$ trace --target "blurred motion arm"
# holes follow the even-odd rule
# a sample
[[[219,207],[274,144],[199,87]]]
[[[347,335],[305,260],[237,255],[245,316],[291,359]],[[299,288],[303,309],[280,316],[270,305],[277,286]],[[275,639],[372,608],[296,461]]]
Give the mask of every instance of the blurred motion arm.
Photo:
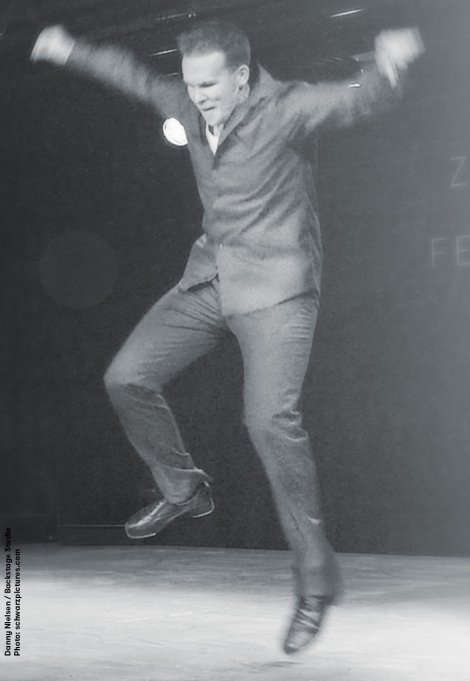
[[[45,28],[38,37],[31,54],[32,61],[44,61],[65,67],[106,85],[155,108],[162,117],[178,116],[181,108],[187,100],[186,90],[181,80],[160,75],[144,63],[140,61],[128,50],[113,46],[100,46],[81,39],[75,39],[66,30],[59,26]]]
[[[359,74],[356,82],[321,83],[317,84],[297,83],[295,89],[292,93],[290,110],[295,111],[292,135],[303,137],[315,132],[321,132],[326,129],[344,128],[372,115],[391,108],[401,97],[407,79],[405,77],[408,66],[425,51],[419,32],[415,29],[404,29],[396,31],[389,31],[379,34],[376,39],[375,63]]]

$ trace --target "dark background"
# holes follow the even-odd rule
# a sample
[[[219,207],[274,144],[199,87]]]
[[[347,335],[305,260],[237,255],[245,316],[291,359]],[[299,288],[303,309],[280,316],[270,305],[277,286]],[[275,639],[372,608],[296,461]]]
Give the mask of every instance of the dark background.
[[[261,61],[279,77],[340,78],[353,73],[350,57],[372,50],[374,35],[383,28],[419,25],[428,50],[412,71],[405,99],[393,112],[321,140],[317,152],[318,184],[325,251],[322,307],[304,398],[305,422],[312,436],[321,477],[329,536],[338,551],[469,555],[470,551],[470,344],[469,63],[470,8],[467,1],[387,2],[232,2],[191,2],[198,15],[226,15],[239,21],[248,31]],[[28,54],[38,26],[61,22],[77,35],[128,45],[164,72],[178,71],[173,36],[190,22],[187,2],[112,2],[108,0],[45,0],[34,3],[3,3],[0,49],[0,133],[2,256],[2,520],[25,540],[103,543],[126,542],[122,526],[128,515],[153,496],[151,479],[125,439],[104,392],[102,376],[115,351],[148,307],[179,278],[192,242],[199,235],[200,209],[186,150],[168,146],[161,136],[161,122],[151,110],[52,66],[29,64]],[[215,478],[216,514],[199,521],[180,521],[158,538],[159,543],[276,548],[284,546],[261,467],[241,425],[241,362],[236,346],[228,344],[221,353],[194,366],[169,388],[168,395],[194,460]]]

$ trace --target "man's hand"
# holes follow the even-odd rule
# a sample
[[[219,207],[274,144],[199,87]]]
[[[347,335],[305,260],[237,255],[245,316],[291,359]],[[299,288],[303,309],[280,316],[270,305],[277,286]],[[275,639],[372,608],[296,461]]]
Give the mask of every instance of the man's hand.
[[[58,65],[64,65],[67,61],[73,48],[75,42],[71,35],[66,30],[60,26],[53,26],[45,29],[41,32],[36,42],[31,55],[31,60],[36,61],[43,60],[51,62]]]
[[[397,86],[401,72],[405,71],[410,64],[423,54],[425,50],[423,41],[418,28],[409,28],[405,29],[386,31],[381,32],[375,39],[375,57],[377,66],[379,71],[383,76],[387,77],[393,87]]]

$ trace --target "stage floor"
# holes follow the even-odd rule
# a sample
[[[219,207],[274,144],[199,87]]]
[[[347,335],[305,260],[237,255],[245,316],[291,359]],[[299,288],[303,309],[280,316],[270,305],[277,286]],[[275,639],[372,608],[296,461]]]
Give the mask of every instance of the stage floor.
[[[324,630],[314,646],[297,658],[286,657],[279,646],[292,608],[289,553],[280,551],[161,547],[148,545],[84,547],[37,544],[21,546],[21,657],[2,657],[0,678],[11,681],[126,681],[231,681],[247,679],[282,681],[467,681],[470,677],[470,559],[352,555],[340,555],[347,591],[342,604],[331,609]]]

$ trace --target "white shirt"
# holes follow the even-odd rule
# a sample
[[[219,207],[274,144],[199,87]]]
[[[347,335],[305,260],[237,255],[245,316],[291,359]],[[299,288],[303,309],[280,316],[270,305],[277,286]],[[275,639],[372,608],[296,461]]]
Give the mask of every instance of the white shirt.
[[[212,152],[215,156],[217,150],[221,132],[215,133],[211,132],[209,124],[206,123],[206,137]]]

